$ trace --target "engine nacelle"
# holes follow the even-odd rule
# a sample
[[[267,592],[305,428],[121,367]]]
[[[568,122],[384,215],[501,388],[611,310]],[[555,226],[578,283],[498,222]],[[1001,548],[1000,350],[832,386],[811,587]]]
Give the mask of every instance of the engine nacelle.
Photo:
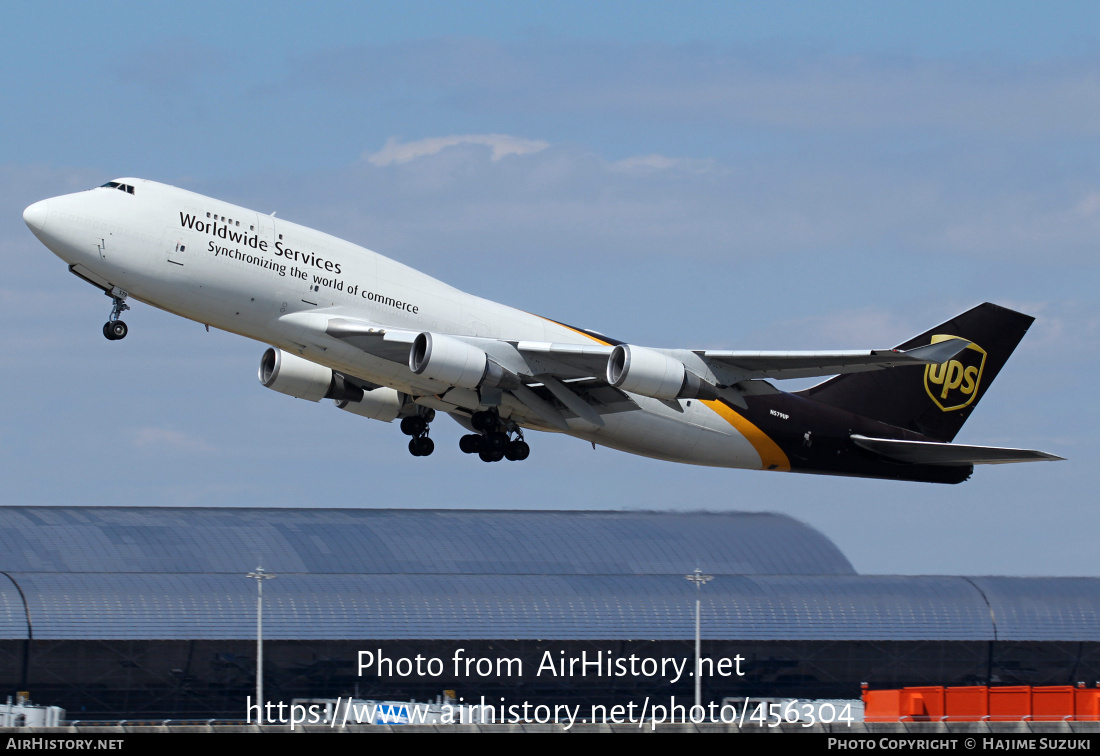
[[[663,353],[649,348],[625,345],[618,345],[613,350],[607,364],[606,378],[611,385],[624,391],[664,400],[684,398],[716,399],[718,395],[716,387],[688,370],[682,362]]]
[[[495,362],[482,350],[459,339],[443,335],[422,332],[415,339],[409,354],[409,368],[416,374],[439,381],[451,386],[471,389],[480,388],[515,388],[519,383],[518,378]]]
[[[406,395],[388,387],[381,387],[368,391],[364,391],[362,399],[358,401],[352,401],[345,399],[335,401],[335,407],[371,419],[390,422],[397,418],[406,402]]]
[[[262,357],[258,375],[260,382],[266,387],[291,396],[316,402],[324,398],[330,398],[340,400],[359,401],[363,395],[363,390],[346,382],[342,376],[328,368],[279,349],[269,348]]]

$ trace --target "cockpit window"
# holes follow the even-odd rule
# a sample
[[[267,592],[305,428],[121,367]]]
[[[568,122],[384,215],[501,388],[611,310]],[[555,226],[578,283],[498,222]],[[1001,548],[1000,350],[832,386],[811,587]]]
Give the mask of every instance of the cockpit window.
[[[136,194],[133,186],[120,183],[120,182],[111,181],[101,185],[101,188],[114,188],[132,195]]]

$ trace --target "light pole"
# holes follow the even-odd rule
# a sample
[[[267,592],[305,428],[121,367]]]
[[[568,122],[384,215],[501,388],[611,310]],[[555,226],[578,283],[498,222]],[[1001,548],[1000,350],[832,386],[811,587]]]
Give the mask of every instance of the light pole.
[[[692,574],[685,575],[686,579],[694,584],[697,594],[695,612],[695,706],[701,708],[701,687],[700,630],[700,613],[701,609],[700,598],[702,585],[713,579],[713,576],[701,574],[701,570],[697,567]]]
[[[257,644],[256,667],[256,700],[260,712],[259,721],[263,724],[264,709],[263,692],[263,674],[262,670],[263,658],[263,645],[262,622],[263,592],[262,588],[264,580],[275,579],[276,575],[265,572],[261,565],[253,572],[247,573],[247,577],[256,580],[258,589],[257,612]]]

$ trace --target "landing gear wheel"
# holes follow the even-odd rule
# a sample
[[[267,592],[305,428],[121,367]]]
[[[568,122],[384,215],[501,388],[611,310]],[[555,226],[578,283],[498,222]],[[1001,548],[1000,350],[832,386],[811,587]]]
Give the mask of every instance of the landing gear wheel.
[[[468,454],[477,453],[481,450],[483,445],[481,436],[477,434],[468,434],[461,437],[459,442],[460,450],[464,453]]]
[[[406,417],[401,420],[400,428],[403,434],[415,437],[424,432],[427,426],[427,422],[423,416],[416,415]]]
[[[504,451],[498,451],[484,450],[479,452],[479,456],[482,461],[489,462],[496,462],[502,460],[504,457]]]
[[[109,340],[121,340],[128,334],[128,326],[120,320],[106,322],[103,327],[103,335]]]
[[[504,455],[509,461],[521,461],[527,459],[530,453],[530,446],[520,439],[509,443],[505,448]]]
[[[433,441],[427,437],[418,437],[410,440],[409,445],[409,451],[414,456],[430,456],[434,451],[435,446]]]
[[[113,304],[112,311],[108,321],[103,328],[104,336],[109,340],[120,340],[128,334],[128,326],[119,318],[124,312],[131,309],[125,302],[128,293],[116,287],[106,293],[111,297]]]
[[[485,435],[483,443],[483,448],[494,453],[499,452],[503,455],[503,453],[508,444],[508,438],[505,433],[496,432]]]
[[[475,429],[481,432],[489,432],[496,428],[499,422],[499,417],[495,412],[489,411],[480,411],[473,414],[471,418],[471,423]]]
[[[433,453],[435,446],[434,441],[428,438],[429,424],[435,417],[435,411],[429,408],[421,411],[417,414],[402,418],[400,425],[402,433],[411,437],[408,447],[410,452],[413,456],[428,456]]]

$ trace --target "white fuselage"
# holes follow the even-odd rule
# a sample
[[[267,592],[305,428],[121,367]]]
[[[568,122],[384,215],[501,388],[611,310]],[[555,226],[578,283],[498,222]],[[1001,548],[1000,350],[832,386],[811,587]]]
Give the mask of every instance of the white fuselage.
[[[599,339],[547,319],[460,291],[423,273],[364,248],[300,225],[181,189],[141,179],[117,179],[135,188],[133,193],[104,187],[45,200],[28,208],[24,216],[35,235],[78,274],[105,288],[117,287],[135,299],[198,322],[278,347],[347,375],[405,392],[427,407],[475,409],[435,382],[412,373],[407,364],[381,359],[310,327],[314,320],[340,317],[372,322],[388,328],[500,340],[598,344]],[[732,420],[709,402],[686,400],[662,401],[631,394],[635,409],[605,415],[602,428],[575,416],[568,419],[570,435],[635,454],[693,464],[758,469],[766,467],[755,432],[744,432],[743,419]],[[502,406],[500,410],[525,427],[548,429],[521,406]]]

